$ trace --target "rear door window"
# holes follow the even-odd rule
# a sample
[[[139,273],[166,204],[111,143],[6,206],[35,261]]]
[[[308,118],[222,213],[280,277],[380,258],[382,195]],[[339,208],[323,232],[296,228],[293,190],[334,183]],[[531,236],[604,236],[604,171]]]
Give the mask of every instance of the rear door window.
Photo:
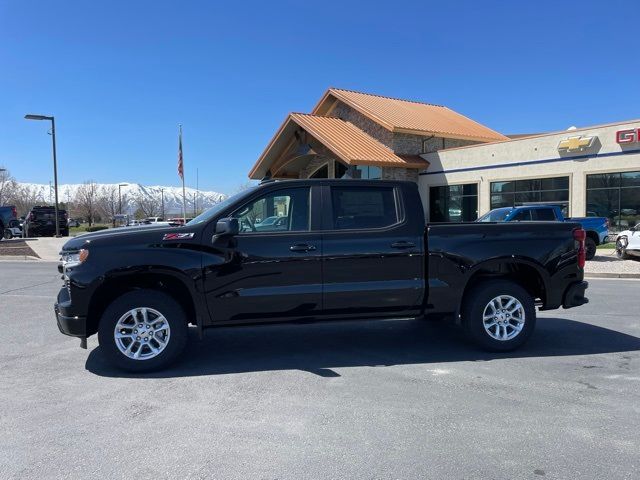
[[[332,207],[332,228],[336,230],[384,228],[393,225],[399,221],[397,205],[393,187],[331,187]]]
[[[524,210],[520,210],[513,216],[512,221],[531,221],[531,211],[527,209],[522,209]]]
[[[556,221],[556,216],[553,208],[542,208],[540,209],[534,209],[532,213],[533,220],[542,221]]]

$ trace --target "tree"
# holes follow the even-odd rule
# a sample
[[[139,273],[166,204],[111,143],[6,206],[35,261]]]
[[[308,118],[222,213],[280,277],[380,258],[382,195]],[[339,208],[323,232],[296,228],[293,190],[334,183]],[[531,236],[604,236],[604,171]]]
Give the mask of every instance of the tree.
[[[41,205],[45,203],[42,193],[35,187],[27,185],[20,185],[13,181],[14,185],[8,198],[8,203],[16,206],[18,216],[26,215],[34,205]]]
[[[139,213],[141,213],[143,218],[158,216],[160,214],[161,206],[159,201],[151,195],[147,195],[141,194],[136,199],[137,210],[136,211],[136,219]]]
[[[115,216],[120,213],[120,199],[118,195],[118,186],[106,186],[100,190],[98,198],[98,210],[103,218],[110,219],[115,228]]]
[[[83,183],[78,189],[75,201],[77,209],[86,220],[90,226],[94,223],[98,215],[98,186],[94,181],[90,180]]]
[[[10,199],[13,195],[17,186],[17,184],[11,175],[9,171],[5,169],[6,170],[0,170],[0,206],[8,204]]]

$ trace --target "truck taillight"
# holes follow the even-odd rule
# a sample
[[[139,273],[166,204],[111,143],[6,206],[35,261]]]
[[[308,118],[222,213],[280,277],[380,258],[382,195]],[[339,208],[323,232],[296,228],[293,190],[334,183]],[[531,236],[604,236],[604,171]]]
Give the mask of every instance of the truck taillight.
[[[15,206],[13,206],[12,209],[12,216],[15,218],[17,218],[17,210]]]
[[[29,215],[29,221],[34,221],[35,219],[35,214],[32,212],[30,212]]]
[[[586,232],[583,228],[579,228],[574,230],[573,231],[573,236],[574,240],[578,243],[577,248],[578,252],[578,264],[580,268],[584,268],[586,261],[586,252],[585,248]]]

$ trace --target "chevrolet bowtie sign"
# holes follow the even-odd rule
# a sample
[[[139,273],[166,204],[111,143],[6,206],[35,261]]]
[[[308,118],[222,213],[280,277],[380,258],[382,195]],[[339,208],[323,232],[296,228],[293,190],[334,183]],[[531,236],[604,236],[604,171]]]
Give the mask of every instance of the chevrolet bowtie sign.
[[[594,136],[575,136],[562,140],[559,144],[557,149],[561,152],[569,152],[582,151],[587,149],[591,147],[596,137]]]

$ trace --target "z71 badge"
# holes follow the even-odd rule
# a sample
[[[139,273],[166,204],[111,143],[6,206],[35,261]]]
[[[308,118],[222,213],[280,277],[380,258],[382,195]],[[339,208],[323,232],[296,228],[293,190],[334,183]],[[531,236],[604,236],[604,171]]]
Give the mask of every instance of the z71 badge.
[[[163,240],[177,240],[190,239],[194,237],[194,233],[192,232],[190,233],[168,233],[163,236]]]

